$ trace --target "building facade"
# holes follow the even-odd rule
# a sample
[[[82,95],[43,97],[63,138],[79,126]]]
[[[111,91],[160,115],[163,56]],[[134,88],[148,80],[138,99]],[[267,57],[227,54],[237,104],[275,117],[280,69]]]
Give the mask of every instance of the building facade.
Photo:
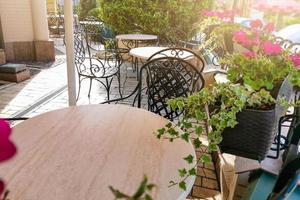
[[[49,33],[48,29],[46,1],[40,0],[0,0],[0,19],[1,23],[0,34],[0,38],[3,38],[2,44],[7,62],[24,61],[51,61],[55,59],[55,55],[54,44],[49,38]]]

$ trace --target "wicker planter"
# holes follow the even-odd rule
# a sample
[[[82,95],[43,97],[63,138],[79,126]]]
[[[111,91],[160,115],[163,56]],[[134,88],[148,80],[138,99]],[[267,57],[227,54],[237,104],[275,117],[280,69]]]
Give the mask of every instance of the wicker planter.
[[[261,161],[265,158],[268,153],[276,135],[278,122],[280,117],[285,113],[285,109],[279,105],[275,105],[274,109],[268,110],[257,110],[245,109],[237,115],[237,119],[238,123],[234,128],[226,128],[222,134],[223,140],[219,145],[221,152],[228,153],[238,156],[244,157]],[[281,86],[278,92],[277,98],[285,97],[288,101],[292,97],[293,89],[290,85],[286,79]]]
[[[234,128],[227,128],[222,134],[223,140],[219,146],[222,152],[228,153],[239,156],[253,159],[258,160],[263,160],[267,154],[271,146],[274,139],[276,126],[275,122],[276,120],[275,109],[270,110],[266,111],[256,110],[251,110],[245,109],[237,115],[237,119],[238,123]]]

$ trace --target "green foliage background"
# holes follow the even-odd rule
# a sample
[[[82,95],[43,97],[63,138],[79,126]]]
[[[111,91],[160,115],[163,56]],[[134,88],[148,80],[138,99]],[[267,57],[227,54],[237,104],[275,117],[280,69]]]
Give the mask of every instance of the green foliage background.
[[[85,18],[87,16],[88,16],[89,11],[91,11],[91,10],[96,8],[97,6],[97,0],[80,0],[79,11],[79,19],[81,20]]]
[[[192,32],[194,24],[198,23],[201,19],[201,15],[200,13],[202,9],[207,9],[209,5],[209,0],[125,0],[97,0],[100,7],[93,10],[91,12],[95,17],[95,15],[101,19],[117,33],[130,33],[137,32],[155,34],[159,35],[165,29],[174,27],[184,32],[188,35]]]

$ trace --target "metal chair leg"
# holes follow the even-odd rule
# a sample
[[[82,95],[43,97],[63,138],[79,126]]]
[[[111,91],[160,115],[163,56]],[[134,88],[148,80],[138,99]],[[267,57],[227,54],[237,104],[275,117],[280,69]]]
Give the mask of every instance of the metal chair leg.
[[[120,86],[118,86],[120,98],[122,98],[121,84],[121,78],[120,69],[119,71],[116,76],[117,76],[118,81],[118,85]]]
[[[106,80],[106,87],[107,95],[107,99],[110,100],[110,89],[113,78],[111,78],[109,82],[108,78],[104,79]]]
[[[79,84],[78,93],[76,99],[76,101],[78,101],[81,89],[81,83],[83,79],[80,78],[80,75],[78,78],[79,82],[78,80]]]
[[[92,86],[92,78],[90,78],[90,84],[89,89],[88,96],[90,99],[90,94]]]

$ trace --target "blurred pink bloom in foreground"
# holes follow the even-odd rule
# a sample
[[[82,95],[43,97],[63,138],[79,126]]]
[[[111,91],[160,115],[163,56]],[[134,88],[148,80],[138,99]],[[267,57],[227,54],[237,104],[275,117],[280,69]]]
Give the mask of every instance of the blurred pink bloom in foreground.
[[[6,161],[7,160],[13,157],[16,153],[16,148],[14,144],[9,140],[9,137],[11,133],[11,129],[9,125],[5,120],[1,119],[0,120],[0,162]],[[4,183],[0,180],[0,196],[3,192],[5,187]]]

